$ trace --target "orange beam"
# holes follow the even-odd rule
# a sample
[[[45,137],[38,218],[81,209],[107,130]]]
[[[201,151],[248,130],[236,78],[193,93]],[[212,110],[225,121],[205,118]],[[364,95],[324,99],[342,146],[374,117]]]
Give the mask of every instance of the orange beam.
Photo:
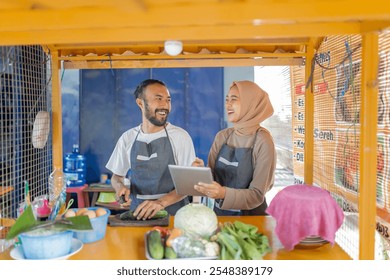
[[[361,85],[362,91],[361,95],[360,122],[360,157],[359,174],[360,174],[359,187],[359,259],[364,260],[373,260],[375,252],[376,208],[377,160],[377,142],[378,90],[378,71],[379,61],[378,34],[373,32],[362,36],[362,74]]]

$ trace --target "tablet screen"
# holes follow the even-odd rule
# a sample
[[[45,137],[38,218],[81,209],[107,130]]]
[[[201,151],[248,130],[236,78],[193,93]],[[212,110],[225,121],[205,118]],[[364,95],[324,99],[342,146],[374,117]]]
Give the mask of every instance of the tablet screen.
[[[198,196],[203,196],[205,195],[194,189],[194,185],[200,182],[207,183],[212,183],[213,181],[211,170],[209,167],[196,167],[188,166],[168,165],[169,169],[177,194],[183,195]]]

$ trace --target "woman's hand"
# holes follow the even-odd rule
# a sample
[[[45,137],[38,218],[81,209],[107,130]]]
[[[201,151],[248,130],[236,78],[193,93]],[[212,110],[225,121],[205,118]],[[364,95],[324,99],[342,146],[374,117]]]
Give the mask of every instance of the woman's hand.
[[[198,191],[202,193],[206,196],[215,199],[224,199],[225,197],[226,191],[225,187],[221,186],[220,184],[215,181],[212,182],[214,183],[209,184],[200,182],[193,187]]]
[[[197,157],[196,157],[192,164],[191,165],[191,166],[198,167],[204,167],[204,161],[201,159]]]

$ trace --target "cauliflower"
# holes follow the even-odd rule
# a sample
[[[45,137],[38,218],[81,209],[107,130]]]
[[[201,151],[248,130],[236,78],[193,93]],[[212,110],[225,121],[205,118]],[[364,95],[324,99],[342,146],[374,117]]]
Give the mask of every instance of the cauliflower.
[[[191,234],[184,234],[172,240],[172,247],[177,254],[178,258],[187,258],[210,257],[218,257],[220,248],[218,243],[213,241],[209,241],[205,239],[195,235]]]
[[[208,241],[204,239],[202,239],[202,243],[204,244],[204,252],[206,257],[211,257],[218,256],[219,254],[220,248],[218,243],[213,241]]]

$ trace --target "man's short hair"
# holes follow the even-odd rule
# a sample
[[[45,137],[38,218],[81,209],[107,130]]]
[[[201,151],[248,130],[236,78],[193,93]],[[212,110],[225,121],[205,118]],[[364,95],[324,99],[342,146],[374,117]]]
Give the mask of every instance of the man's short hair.
[[[152,84],[156,84],[156,83],[166,87],[165,83],[159,80],[155,79],[146,79],[139,84],[134,92],[134,95],[137,100],[137,98],[141,98],[143,97],[144,91],[146,87]]]

